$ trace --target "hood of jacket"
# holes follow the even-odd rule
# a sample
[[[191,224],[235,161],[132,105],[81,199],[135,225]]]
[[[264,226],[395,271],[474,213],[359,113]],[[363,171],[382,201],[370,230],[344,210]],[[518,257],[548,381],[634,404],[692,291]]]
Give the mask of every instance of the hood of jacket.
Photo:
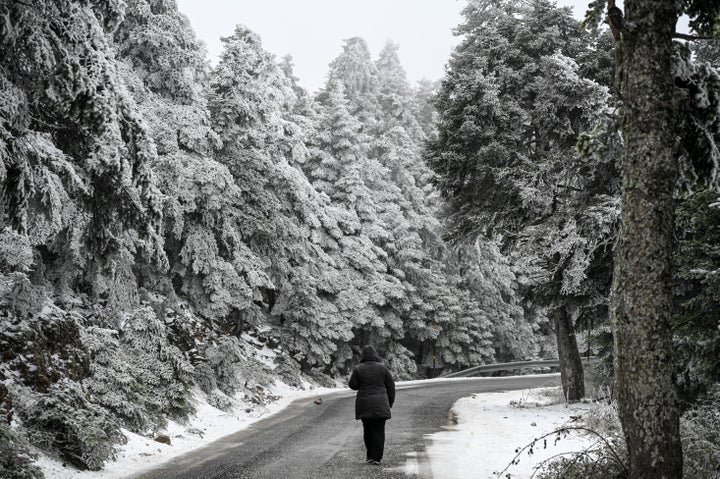
[[[382,362],[381,358],[376,350],[373,346],[365,346],[362,351],[361,356],[361,363],[370,361],[375,362]]]

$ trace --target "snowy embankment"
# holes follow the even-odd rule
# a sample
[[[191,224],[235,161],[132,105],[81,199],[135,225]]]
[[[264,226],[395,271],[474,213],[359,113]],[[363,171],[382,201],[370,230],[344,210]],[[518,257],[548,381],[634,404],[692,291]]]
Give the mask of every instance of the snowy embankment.
[[[305,391],[291,388],[282,383],[276,383],[267,393],[280,398],[264,407],[239,401],[231,411],[222,411],[208,404],[201,392],[196,393],[196,414],[190,418],[186,424],[169,421],[167,427],[157,433],[170,437],[171,445],[164,444],[126,430],[122,430],[128,440],[127,444],[120,446],[116,461],[107,462],[103,471],[80,471],[71,466],[65,466],[60,462],[45,455],[39,457],[37,464],[44,472],[46,479],[93,479],[98,478],[111,479],[126,478],[140,472],[157,466],[171,459],[203,446],[220,438],[246,428],[258,420],[263,419],[282,410],[293,401],[300,398],[318,396],[338,389],[312,387],[307,383]]]
[[[458,423],[444,431],[427,436],[428,441],[427,454],[434,479],[491,479],[508,466],[516,455],[515,451],[539,437],[565,425],[575,417],[582,415],[594,406],[586,404],[548,404],[557,401],[558,387],[532,390],[478,394],[458,400],[453,407],[451,415]],[[121,447],[116,461],[108,462],[102,471],[78,471],[44,455],[40,456],[38,463],[48,479],[125,478],[154,467],[225,436],[246,428],[255,422],[278,412],[296,399],[320,396],[340,389],[311,387],[308,383],[305,390],[300,390],[278,383],[267,392],[280,398],[267,406],[250,405],[239,402],[232,411],[221,411],[209,405],[201,392],[196,395],[196,414],[185,424],[169,422],[167,427],[158,433],[169,436],[172,445],[167,445],[124,430],[129,442]],[[507,469],[501,477],[510,474],[512,479],[530,478],[535,467],[546,458],[565,452],[582,450],[591,443],[591,439],[579,435],[561,439],[556,445],[553,437],[548,438],[546,449],[541,440],[531,457],[525,452],[519,456],[519,463]],[[410,478],[419,474],[416,458],[409,458],[404,468]],[[398,386],[412,384],[419,381],[398,382]]]
[[[575,451],[581,451],[594,443],[593,438],[575,433],[561,438],[556,442],[556,435],[548,436],[547,441],[539,440],[530,455],[526,449],[518,455],[516,451],[528,445],[534,440],[552,432],[563,426],[571,425],[595,406],[591,404],[557,404],[559,387],[533,390],[478,394],[458,400],[453,406],[451,416],[458,423],[447,430],[428,436],[430,443],[427,449],[433,479],[489,479],[496,478],[529,479],[542,462],[554,456]],[[410,461],[407,466],[411,474],[413,467]]]

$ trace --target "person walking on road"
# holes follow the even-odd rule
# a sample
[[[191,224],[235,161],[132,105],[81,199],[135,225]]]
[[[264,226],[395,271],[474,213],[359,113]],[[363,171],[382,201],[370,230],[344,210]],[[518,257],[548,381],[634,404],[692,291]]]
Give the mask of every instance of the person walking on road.
[[[349,381],[349,387],[357,392],[355,404],[355,417],[363,422],[363,436],[366,449],[366,462],[372,464],[379,465],[383,457],[385,437],[385,421],[391,418],[391,409],[395,400],[395,386],[393,378],[389,370],[383,363],[379,355],[373,346],[365,346],[362,351],[360,364],[354,368]]]

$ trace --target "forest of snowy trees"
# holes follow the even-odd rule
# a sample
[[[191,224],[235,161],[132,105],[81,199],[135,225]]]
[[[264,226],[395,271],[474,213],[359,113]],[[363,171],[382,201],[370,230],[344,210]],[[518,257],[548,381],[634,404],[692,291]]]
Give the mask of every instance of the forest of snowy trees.
[[[620,226],[623,126],[615,44],[607,29],[583,29],[569,12],[546,0],[469,1],[443,81],[409,84],[393,42],[373,58],[363,38],[347,38],[320,91],[306,92],[293,74],[292,58],[277,59],[263,48],[260,36],[240,25],[227,37],[217,65],[211,68],[205,50],[173,0],[25,0],[0,4],[0,471],[14,479],[39,476],[20,451],[28,441],[81,468],[100,470],[124,438],[120,428],[149,435],[170,418],[181,419],[193,413],[192,392],[199,388],[219,408],[229,407],[237,395],[263,401],[263,388],[278,378],[295,386],[306,378],[321,383],[347,375],[363,345],[374,344],[398,378],[426,377],[436,372],[496,361],[560,356],[563,388],[569,400],[585,396],[581,353],[600,353],[611,370],[613,344],[609,318],[614,249]],[[720,251],[719,154],[720,116],[720,51],[718,40],[675,44],[672,60],[678,116],[673,136],[678,170],[674,198],[672,337],[682,410],[704,400],[720,379]],[[253,356],[259,344],[277,353],[274,370]],[[705,34],[712,25],[697,21],[692,27]]]

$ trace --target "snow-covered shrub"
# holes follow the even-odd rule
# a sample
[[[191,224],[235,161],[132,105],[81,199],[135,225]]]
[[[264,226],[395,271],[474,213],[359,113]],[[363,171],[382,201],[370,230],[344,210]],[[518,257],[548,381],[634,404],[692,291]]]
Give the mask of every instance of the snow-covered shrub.
[[[220,410],[227,411],[231,409],[235,402],[227,395],[218,389],[214,389],[209,393],[207,395],[207,402],[212,406]]]
[[[593,477],[601,477],[607,479],[627,479],[627,472],[625,469],[624,462],[619,458],[615,458],[614,455],[604,453],[602,448],[592,448],[594,449],[560,457],[543,465],[541,471],[535,476],[539,479],[587,479]]]
[[[233,396],[240,388],[239,367],[241,363],[245,361],[245,357],[244,352],[239,340],[233,336],[222,336],[206,349],[205,354],[207,361],[206,365],[212,370],[215,384],[218,389],[229,396]],[[206,390],[209,394],[211,391]]]
[[[684,462],[684,479],[697,479],[720,478],[720,385],[716,385],[704,400],[684,414],[681,419],[681,435],[683,444]]]
[[[177,418],[185,417],[193,411],[190,392],[193,376],[193,368],[182,351],[168,341],[168,332],[166,326],[156,315],[150,306],[142,306],[135,311],[127,319],[121,330],[121,341],[130,352],[130,364],[139,371],[141,382],[146,385],[148,398],[157,404],[163,412]]]
[[[618,406],[617,402],[600,404],[589,412],[583,419],[584,426],[591,430],[595,431],[605,437],[615,438],[619,438],[622,434],[621,424],[619,418]]]
[[[334,381],[332,377],[327,374],[324,368],[312,368],[305,372],[305,375],[321,387],[325,387],[332,388],[337,386],[336,382]]]
[[[91,395],[92,400],[112,411],[123,421],[124,425],[135,432],[146,433],[165,422],[164,416],[183,418],[193,412],[190,390],[193,380],[193,368],[183,352],[169,341],[166,325],[156,315],[151,307],[143,306],[124,316],[118,332],[111,328],[89,327],[83,332],[82,339],[91,356],[91,376],[83,381],[83,385]]]
[[[197,383],[206,393],[211,394],[216,387],[225,395],[232,397],[239,391],[243,391],[251,393],[259,386],[263,387],[270,383],[271,379],[269,372],[264,365],[250,357],[244,345],[237,337],[226,335],[218,338],[205,349],[206,363],[197,367],[196,378]]]
[[[561,442],[569,432],[585,434],[592,436],[593,444],[584,450],[553,457],[542,464],[538,479],[586,479],[592,477],[601,477],[609,479],[627,479],[627,456],[626,447],[618,415],[617,403],[610,403],[600,405],[587,413],[583,419],[583,424],[576,427],[562,428],[557,431],[556,441]]]
[[[278,355],[275,359],[276,365],[275,369],[272,371],[280,377],[282,381],[291,386],[296,387],[301,387],[303,382],[302,379],[302,373],[300,364],[292,358],[286,355]]]
[[[589,477],[600,477],[616,479],[625,479],[627,472],[625,468],[627,455],[616,403],[598,406],[585,416],[583,427],[598,438],[596,445],[584,451],[573,453],[544,464],[542,471],[537,477],[541,479],[585,479]],[[720,471],[717,467],[720,463],[720,385],[715,385],[705,398],[681,416],[681,436],[684,459],[683,479],[713,479],[720,478]]]
[[[148,433],[153,427],[164,423],[158,407],[149,407],[143,393],[147,386],[142,384],[141,380],[142,374],[132,364],[127,353],[123,348],[119,340],[117,331],[93,326],[86,329],[82,335],[82,340],[91,357],[91,376],[83,381],[83,385],[92,401],[102,405],[110,411],[130,430],[137,433]]]
[[[510,406],[517,408],[535,408],[545,406],[565,403],[566,401],[562,387],[558,386],[559,387],[548,387],[530,390],[524,392],[519,399],[510,401]]]
[[[607,358],[602,358],[600,361],[588,363],[583,361],[586,397],[592,400],[599,401],[609,400],[612,394],[613,377],[612,364],[608,362]]]
[[[9,311],[16,316],[24,318],[28,318],[40,312],[46,301],[46,293],[43,287],[33,284],[25,273],[19,272],[15,272],[8,275],[0,275],[0,307]]]
[[[106,257],[103,265],[94,269],[92,273],[92,285],[95,295],[109,308],[116,311],[126,311],[132,308],[138,301],[138,294],[137,279],[133,271],[135,258],[133,253],[124,248],[119,251]]]
[[[27,271],[33,261],[33,255],[31,245],[28,237],[8,230],[0,231],[0,272]]]
[[[201,390],[207,394],[209,394],[218,388],[217,381],[213,369],[205,360],[197,364],[194,369],[194,379],[195,383]]]
[[[2,322],[2,333],[0,337],[0,348],[3,352],[2,359],[4,367],[25,385],[36,391],[44,392],[55,382],[65,377],[75,380],[85,377],[88,373],[87,357],[80,341],[81,319],[77,314],[66,312],[47,303],[41,312],[29,318],[11,312],[0,307],[0,322]]]
[[[100,470],[106,461],[116,458],[116,444],[126,443],[126,439],[116,421],[107,410],[89,401],[78,384],[68,379],[62,379],[51,386],[45,394],[34,394],[26,389],[20,389],[15,399],[16,409],[31,443],[43,449],[53,452],[57,451],[63,459],[82,469]]]
[[[0,476],[4,479],[43,479],[43,474],[37,467],[32,465],[32,460],[25,450],[27,445],[22,441],[0,420]]]

